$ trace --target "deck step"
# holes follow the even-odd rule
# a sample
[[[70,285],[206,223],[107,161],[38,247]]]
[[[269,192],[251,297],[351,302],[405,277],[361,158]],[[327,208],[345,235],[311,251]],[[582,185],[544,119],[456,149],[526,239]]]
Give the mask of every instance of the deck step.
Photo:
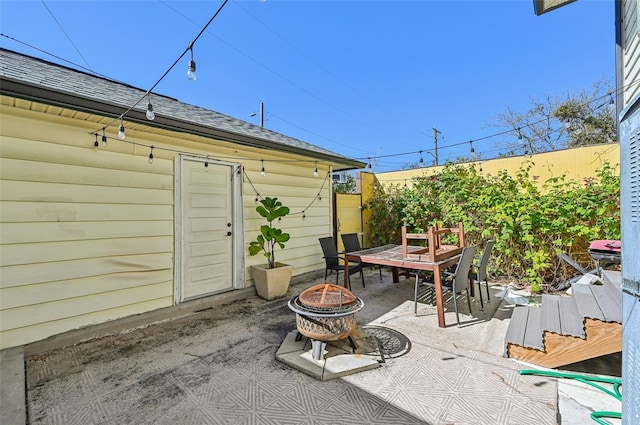
[[[539,350],[544,350],[542,334],[540,327],[541,321],[541,308],[534,306],[515,306],[505,338],[505,342]]]
[[[541,330],[562,334],[562,329],[560,320],[559,305],[559,296],[547,294],[543,294],[542,299],[542,309]]]
[[[591,289],[600,308],[603,314],[605,322],[622,322],[622,311],[621,280],[619,279],[619,275],[612,275],[618,277],[618,279],[612,278],[611,272],[607,274],[603,274],[603,285],[593,285]]]
[[[578,337],[580,338],[584,338],[585,334],[583,318],[579,315],[579,311],[573,296],[559,296],[559,315],[561,327],[561,335]]]
[[[571,296],[543,294],[542,299],[542,306],[515,306],[505,338],[505,356],[552,368],[558,367],[587,359],[621,351],[622,347],[622,315],[621,288],[619,276],[615,274],[611,275],[603,274],[602,284],[573,284]]]
[[[529,311],[523,346],[529,348],[540,350],[544,350],[543,333],[541,330],[541,314],[542,308],[537,306],[528,306]]]

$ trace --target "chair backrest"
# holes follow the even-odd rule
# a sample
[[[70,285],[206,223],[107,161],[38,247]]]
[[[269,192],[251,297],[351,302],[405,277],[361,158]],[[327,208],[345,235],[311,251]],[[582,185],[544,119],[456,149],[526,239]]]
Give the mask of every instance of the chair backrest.
[[[339,263],[337,249],[336,245],[332,236],[328,237],[318,238],[321,245],[327,268],[333,267],[338,265]]]
[[[457,227],[447,228],[440,228],[437,223],[427,229],[427,233],[408,233],[405,225],[401,227],[402,247],[403,258],[407,260],[423,261],[427,260],[432,262],[438,261],[461,252],[465,244],[464,224],[460,222]],[[458,245],[441,245],[441,236],[446,234],[457,234]],[[410,254],[408,246],[410,240],[426,240],[427,248],[412,249]]]
[[[487,277],[487,267],[488,261],[490,257],[491,251],[495,243],[494,239],[486,242],[484,250],[478,265],[477,280],[481,282],[486,281]]]
[[[455,271],[453,286],[455,293],[459,293],[467,288],[469,284],[469,273],[473,259],[477,251],[477,246],[469,246],[463,248],[461,256]]]
[[[360,251],[362,249],[359,240],[357,233],[350,233],[348,234],[343,234],[341,235],[345,251],[346,252]]]

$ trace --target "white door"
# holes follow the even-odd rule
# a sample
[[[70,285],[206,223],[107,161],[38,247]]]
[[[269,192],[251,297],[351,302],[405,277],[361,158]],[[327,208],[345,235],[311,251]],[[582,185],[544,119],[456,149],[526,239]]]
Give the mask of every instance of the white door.
[[[231,165],[208,163],[208,167],[204,166],[203,162],[183,159],[181,169],[181,208],[182,258],[182,289],[181,300],[186,300],[233,289],[233,248],[234,240],[232,180],[233,169]]]

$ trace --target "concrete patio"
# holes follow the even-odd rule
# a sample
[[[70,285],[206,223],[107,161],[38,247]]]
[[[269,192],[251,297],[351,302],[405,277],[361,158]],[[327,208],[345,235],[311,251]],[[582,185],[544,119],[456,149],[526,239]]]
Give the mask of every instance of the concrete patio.
[[[461,303],[461,327],[456,327],[452,301],[447,304],[447,328],[438,328],[435,306],[420,303],[417,317],[413,312],[413,280],[403,279],[394,285],[388,272],[380,283],[377,270],[367,271],[367,289],[363,289],[357,276],[352,278],[353,291],[364,300],[365,306],[357,315],[359,330],[381,336],[390,335],[380,367],[323,382],[276,360],[275,353],[295,326],[295,315],[287,306],[288,298],[268,302],[255,297],[222,305],[213,305],[185,316],[148,325],[144,319],[127,331],[52,350],[47,344],[34,344],[26,349],[26,404],[19,391],[8,385],[22,376],[15,369],[21,366],[21,357],[10,366],[10,357],[2,356],[2,424],[21,423],[19,404],[26,405],[27,423],[32,424],[370,424],[588,424],[591,410],[620,410],[620,403],[579,383],[538,376],[520,376],[518,370],[532,367],[503,357],[503,341],[512,306],[495,295],[504,294],[504,288],[493,285],[491,301],[482,312],[476,299],[472,302],[473,316],[468,315],[465,301]],[[320,279],[291,286],[290,297],[324,280]]]

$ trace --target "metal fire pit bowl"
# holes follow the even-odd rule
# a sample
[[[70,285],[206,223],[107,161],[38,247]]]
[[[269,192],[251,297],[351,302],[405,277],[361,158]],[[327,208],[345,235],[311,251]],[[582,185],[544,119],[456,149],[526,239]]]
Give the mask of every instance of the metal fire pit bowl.
[[[362,300],[346,289],[337,285],[325,284],[316,285],[304,291],[299,295],[292,298],[288,304],[290,309],[296,313],[296,323],[298,331],[312,340],[325,341],[333,341],[348,338],[356,328],[355,313],[363,308],[364,304]]]

